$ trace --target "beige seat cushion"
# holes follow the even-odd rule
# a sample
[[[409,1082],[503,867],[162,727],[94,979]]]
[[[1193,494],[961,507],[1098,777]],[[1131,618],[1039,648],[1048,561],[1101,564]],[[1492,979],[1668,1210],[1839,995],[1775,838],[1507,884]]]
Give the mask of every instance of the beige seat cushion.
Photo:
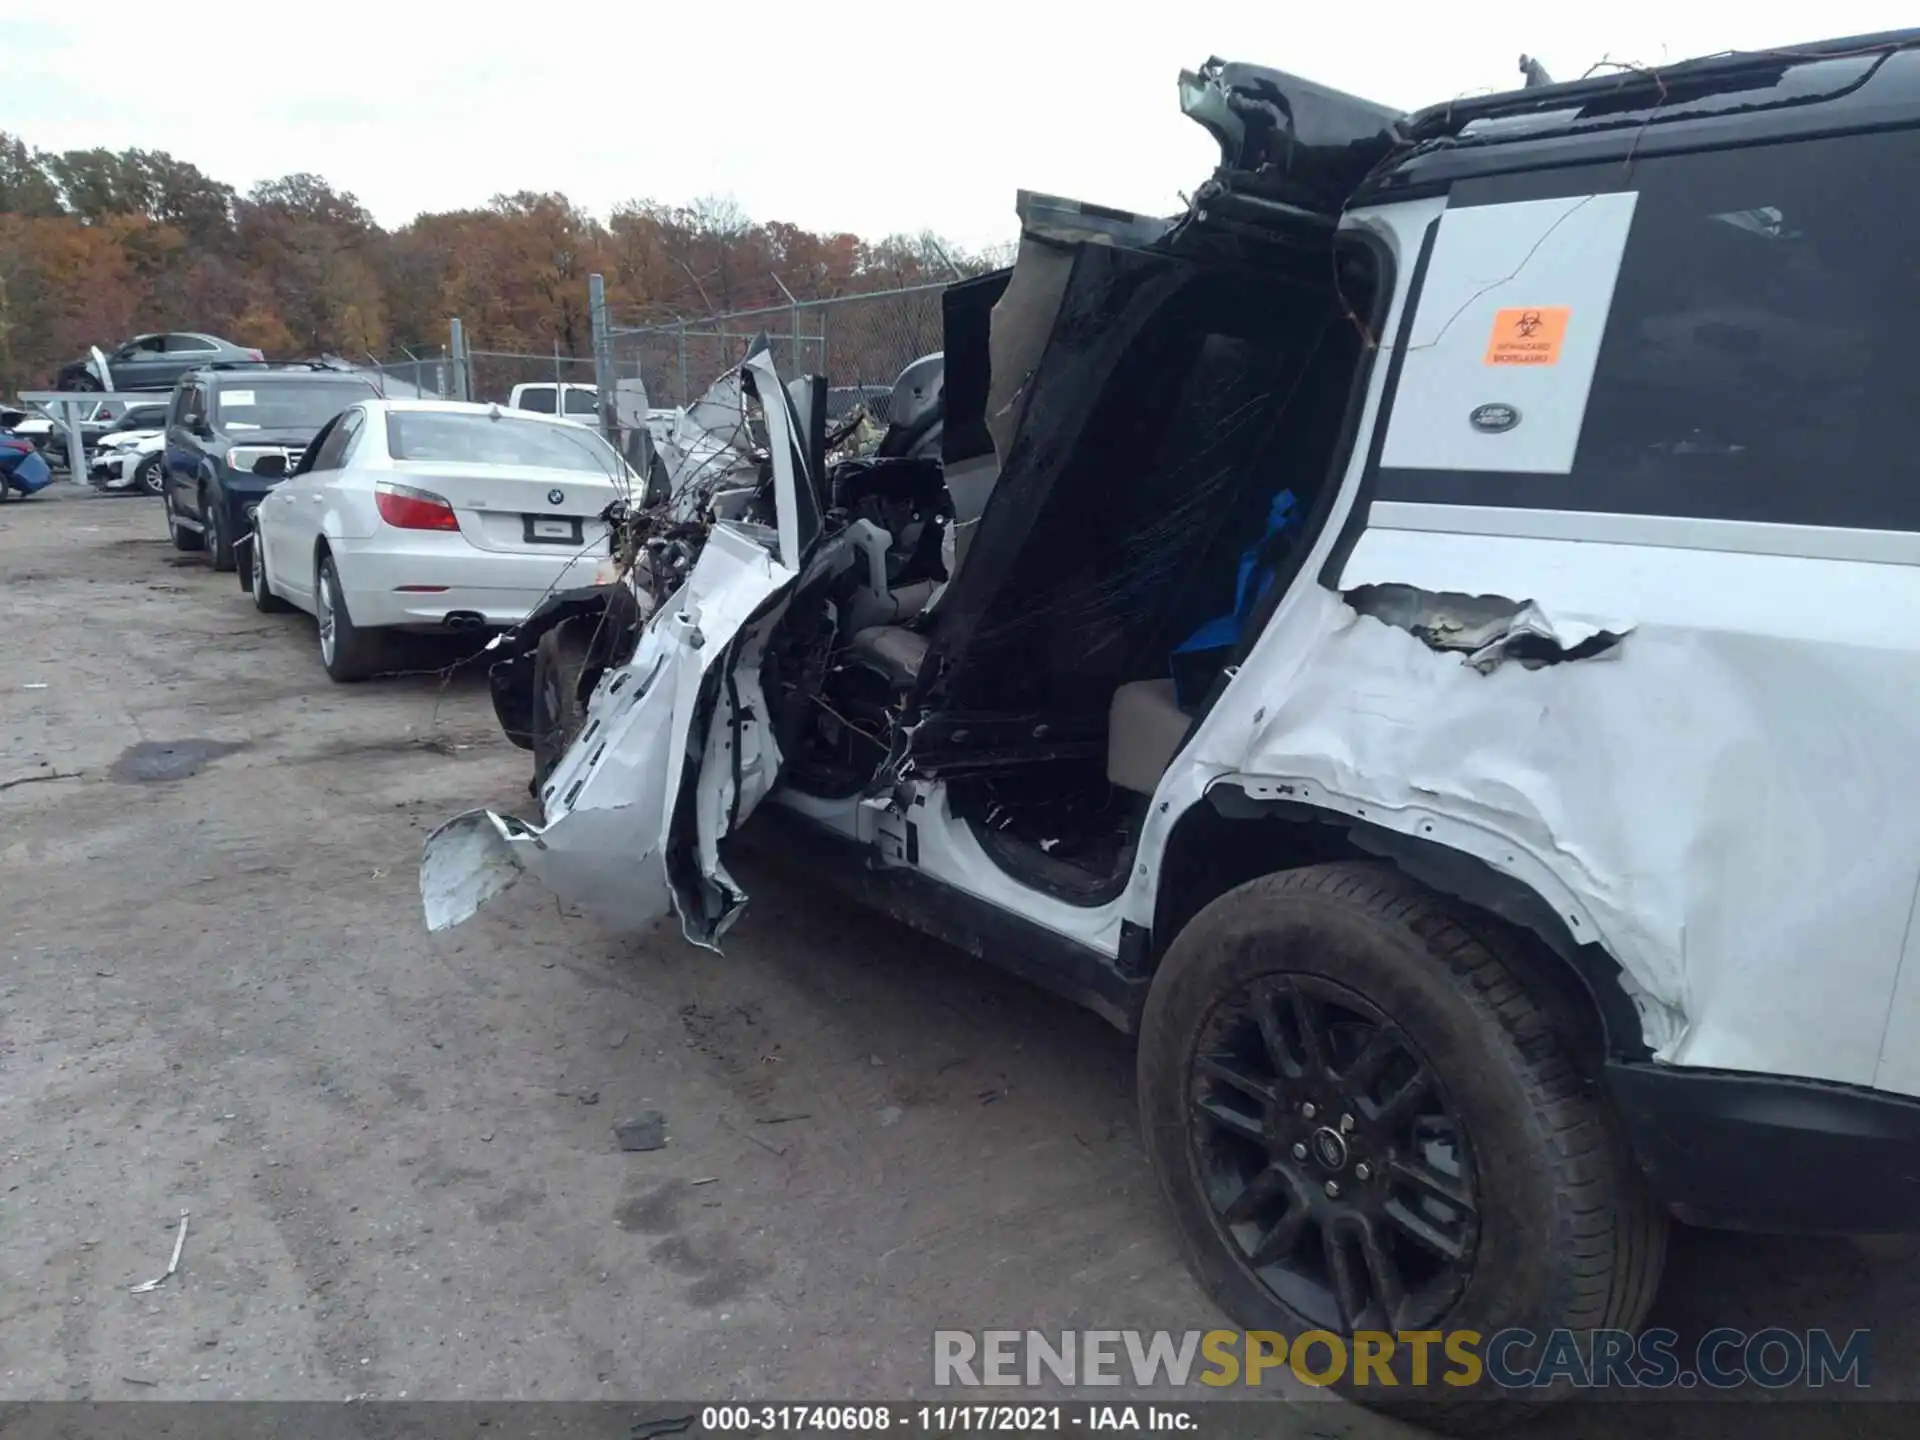
[[[1175,704],[1175,689],[1171,678],[1126,683],[1115,692],[1110,706],[1107,769],[1107,777],[1114,786],[1151,796],[1184,738],[1192,719]]]
[[[876,626],[860,630],[853,635],[849,649],[884,670],[896,685],[908,685],[916,679],[930,647],[927,635],[897,626]]]

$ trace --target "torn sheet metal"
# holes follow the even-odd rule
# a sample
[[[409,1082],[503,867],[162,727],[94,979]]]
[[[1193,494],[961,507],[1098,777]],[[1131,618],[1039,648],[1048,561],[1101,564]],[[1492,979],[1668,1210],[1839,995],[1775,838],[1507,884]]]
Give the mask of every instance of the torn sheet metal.
[[[719,681],[719,695],[707,733],[696,798],[696,840],[701,893],[697,914],[711,941],[717,941],[739,914],[748,897],[723,864],[718,842],[745,821],[776,785],[782,758],[767,712],[759,675],[766,640],[786,611],[778,606],[745,630],[734,647],[738,656]]]
[[[1396,110],[1278,70],[1212,58],[1195,71],[1183,71],[1178,78],[1181,111],[1206,129],[1220,146],[1220,168],[1214,183],[1257,194],[1328,215],[1339,215],[1358,183],[1402,141],[1404,116]]]
[[[1346,601],[1358,612],[1410,633],[1435,650],[1460,652],[1468,667],[1487,675],[1510,657],[1528,669],[1569,660],[1594,659],[1611,653],[1633,626],[1630,622],[1596,623],[1590,620],[1554,616],[1537,602],[1500,596],[1428,591],[1402,584],[1370,584],[1346,592]]]
[[[420,880],[428,929],[438,931],[466,921],[483,905],[529,872],[561,896],[622,927],[640,927],[671,909],[664,850],[670,792],[666,779],[674,722],[670,646],[665,625],[644,631],[633,661],[608,677],[592,698],[581,738],[556,767],[548,785],[550,823],[543,827],[487,810],[468,811],[434,831],[425,841]]]
[[[1610,594],[1643,593],[1645,616],[1605,658],[1527,668],[1507,662],[1487,675],[1315,585],[1300,587],[1175,766],[1197,779],[1311,804],[1473,855],[1526,883],[1560,912],[1576,942],[1599,942],[1618,963],[1656,1055],[1675,1064],[1761,1070],[1856,1084],[1873,1084],[1920,858],[1920,756],[1908,742],[1920,666],[1891,628],[1845,616],[1860,644],[1812,634],[1804,596],[1774,602],[1755,582],[1767,557],[1686,555],[1698,577],[1669,574],[1669,586],[1723,594],[1746,622],[1711,631],[1673,619],[1660,598],[1614,582]],[[1631,566],[1644,557],[1582,546],[1586,564]]]
[[[721,376],[692,404],[674,413],[671,428],[654,436],[655,446],[667,470],[669,519],[676,522],[694,521],[712,512],[723,495],[751,494],[758,481],[759,467],[752,457],[754,443],[747,417],[744,388],[740,370],[736,366]],[[723,514],[731,513],[727,506],[720,507]]]
[[[438,829],[426,841],[421,873],[422,900],[430,930],[458,924],[529,872],[563,899],[621,928],[640,928],[678,907],[690,941],[709,945],[739,902],[737,888],[717,868],[717,850],[703,844],[693,865],[678,864],[696,827],[675,823],[685,805],[707,805],[701,787],[721,784],[718,772],[706,773],[683,795],[683,773],[690,751],[703,756],[724,668],[736,634],[794,579],[757,540],[727,524],[715,525],[687,584],[645,629],[632,661],[606,675],[592,698],[580,736],[556,766],[545,791],[547,823],[541,827],[487,810],[468,812]],[[696,888],[706,886],[733,900],[716,911]],[[733,716],[747,703],[745,695],[731,702]]]

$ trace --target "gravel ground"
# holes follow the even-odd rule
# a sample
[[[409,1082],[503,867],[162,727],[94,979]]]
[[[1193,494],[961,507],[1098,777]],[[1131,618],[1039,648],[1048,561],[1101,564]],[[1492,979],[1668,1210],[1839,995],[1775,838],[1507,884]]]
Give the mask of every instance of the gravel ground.
[[[721,957],[690,949],[669,928],[613,936],[528,884],[448,936],[425,933],[415,888],[419,839],[442,818],[476,804],[523,808],[529,760],[500,737],[476,669],[337,687],[320,670],[309,619],[257,614],[235,583],[170,550],[154,501],[99,497],[65,484],[0,513],[0,1213],[0,1399],[880,1397],[930,1393],[930,1332],[940,1326],[1207,1328],[1221,1323],[1180,1264],[1134,1132],[1130,1044],[1094,1017],[765,866],[742,867],[755,901]],[[1916,1348],[1914,1243],[1681,1235],[1656,1320],[1695,1334],[1713,1325],[1876,1326],[1876,1389],[1910,1394]],[[1274,1434],[1407,1433],[1321,1395],[1272,1407]],[[612,1122],[647,1108],[668,1116],[664,1150],[620,1153]],[[192,1212],[181,1271],[151,1294],[128,1293],[164,1268],[181,1210]],[[1578,1433],[1645,1433],[1643,1421],[1586,1416]]]

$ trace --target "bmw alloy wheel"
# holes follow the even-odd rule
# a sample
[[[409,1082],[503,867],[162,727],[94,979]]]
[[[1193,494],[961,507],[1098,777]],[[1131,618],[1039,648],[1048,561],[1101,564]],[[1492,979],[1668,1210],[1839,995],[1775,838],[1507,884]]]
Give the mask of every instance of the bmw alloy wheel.
[[[333,664],[336,639],[336,624],[335,603],[331,585],[324,570],[319,577],[316,589],[316,616],[322,660],[329,667]]]

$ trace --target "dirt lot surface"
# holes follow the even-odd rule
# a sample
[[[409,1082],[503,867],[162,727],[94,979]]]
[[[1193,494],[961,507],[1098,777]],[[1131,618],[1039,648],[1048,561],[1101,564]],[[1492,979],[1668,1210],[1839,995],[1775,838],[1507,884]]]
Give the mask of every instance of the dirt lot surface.
[[[688,948],[672,929],[615,937],[524,885],[466,928],[431,938],[420,921],[415,865],[424,831],[464,807],[524,807],[528,759],[499,736],[477,670],[337,687],[321,673],[309,619],[257,614],[234,581],[171,552],[154,501],[100,498],[66,484],[0,515],[0,1398],[898,1397],[930,1392],[930,1332],[941,1326],[1206,1328],[1220,1323],[1179,1262],[1135,1136],[1130,1044],[1093,1016],[757,864],[742,871],[755,900],[721,958]],[[1906,1241],[1796,1241],[1681,1235],[1656,1320],[1695,1335],[1712,1325],[1877,1327],[1875,1387],[1912,1393],[1917,1247]],[[1271,1409],[1274,1434],[1386,1434],[1400,1429],[1320,1395]],[[665,1149],[621,1154],[611,1124],[646,1108],[668,1116]],[[181,1271],[151,1294],[128,1293],[165,1266],[181,1210],[192,1212]]]

